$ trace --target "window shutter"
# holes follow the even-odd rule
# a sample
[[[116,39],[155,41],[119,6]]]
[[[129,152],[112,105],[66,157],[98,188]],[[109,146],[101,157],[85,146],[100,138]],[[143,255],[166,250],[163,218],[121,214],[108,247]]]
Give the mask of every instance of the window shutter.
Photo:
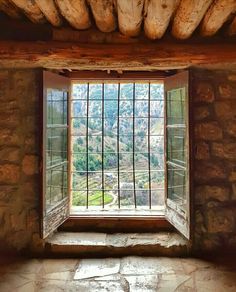
[[[165,79],[165,107],[166,111],[165,126],[165,135],[166,139],[165,144],[166,190],[166,219],[187,238],[190,239],[190,190],[191,186],[190,181],[190,156],[191,142],[189,138],[190,136],[190,126],[189,119],[190,115],[189,98],[189,72],[185,71]]]
[[[41,180],[42,178],[41,189],[42,194],[41,197],[41,237],[44,238],[52,232],[69,217],[70,197],[69,199],[68,156],[68,133],[69,129],[68,124],[68,103],[70,91],[70,81],[69,79],[53,73],[44,71],[43,75],[41,113],[42,128],[41,135]]]

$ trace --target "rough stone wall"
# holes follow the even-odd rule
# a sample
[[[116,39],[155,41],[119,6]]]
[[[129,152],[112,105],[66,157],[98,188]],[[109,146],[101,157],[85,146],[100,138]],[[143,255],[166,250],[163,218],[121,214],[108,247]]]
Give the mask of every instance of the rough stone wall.
[[[222,251],[236,247],[236,73],[225,71],[217,71],[195,70],[193,72],[193,91],[192,91],[194,111],[194,141],[194,200],[195,209],[194,213],[195,229],[195,237],[194,248],[198,250],[212,251],[218,249]]]
[[[38,88],[39,70],[0,70],[0,250],[20,250],[32,245],[33,241],[38,244],[39,220],[38,214],[39,198],[38,171],[38,155],[39,151],[38,142],[38,114],[39,92]]]

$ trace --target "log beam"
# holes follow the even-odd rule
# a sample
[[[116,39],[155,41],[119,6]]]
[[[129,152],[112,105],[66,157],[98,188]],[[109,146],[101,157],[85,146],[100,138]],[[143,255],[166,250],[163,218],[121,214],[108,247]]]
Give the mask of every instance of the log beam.
[[[144,14],[145,16],[144,25],[144,29],[145,33],[148,38],[153,40],[162,38],[169,24],[170,20],[180,1],[181,0],[164,0],[166,1],[160,0],[146,0],[145,3],[145,10]]]
[[[143,16],[144,0],[117,0],[117,9],[118,17],[119,29],[122,34],[132,37],[138,36],[140,32],[143,18]]]
[[[236,0],[216,0],[207,12],[203,20],[201,27],[201,34],[204,36],[211,36],[215,34],[222,26],[230,16],[230,15],[236,11]]]
[[[53,42],[14,42],[0,41],[0,67],[5,68],[32,68],[41,67],[55,69],[101,70],[131,70],[158,70],[184,68],[196,65],[236,64],[236,55],[235,44],[218,43],[216,44],[197,43],[191,44],[183,43],[163,42],[161,41],[156,44],[140,44],[135,46],[131,46],[127,44],[81,44]]]
[[[35,0],[36,4],[37,4],[41,11],[49,22],[54,26],[58,27],[59,26],[62,24],[62,19],[55,4],[54,0]]]
[[[59,8],[61,13],[70,24],[73,27],[77,29],[86,29],[90,27],[91,23],[89,15],[88,7],[85,0],[55,0]]]
[[[11,18],[16,19],[21,19],[22,17],[22,16],[19,9],[13,4],[11,3],[7,0],[0,0],[0,11],[2,11],[6,14]]]
[[[112,0],[87,0],[90,5],[96,24],[98,28],[101,32],[111,32],[115,30],[116,28],[116,21],[115,12],[114,1]]]
[[[28,18],[34,23],[45,23],[46,20],[43,14],[36,3],[34,1],[22,0],[10,0],[14,5],[21,9]]]
[[[190,37],[194,31],[198,26],[207,10],[213,1],[214,0],[199,0],[195,1],[189,0],[182,0],[176,12],[176,14],[174,18],[172,29],[172,33],[175,38],[180,39],[186,39]]]

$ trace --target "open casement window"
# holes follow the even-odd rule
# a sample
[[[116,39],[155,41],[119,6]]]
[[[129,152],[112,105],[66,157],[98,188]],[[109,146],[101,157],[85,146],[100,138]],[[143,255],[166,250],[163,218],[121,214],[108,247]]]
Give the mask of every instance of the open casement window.
[[[166,219],[187,238],[190,239],[190,182],[189,178],[190,168],[190,153],[189,124],[189,72],[185,71],[165,79],[165,108],[166,112],[165,123],[165,133],[166,167]]]
[[[69,217],[69,208],[70,204],[68,184],[68,170],[69,166],[68,161],[68,133],[69,129],[68,124],[68,104],[70,89],[70,79],[45,71],[43,74],[43,90],[42,113],[43,124],[42,139],[42,205],[41,237],[44,238],[57,228],[60,225]]]

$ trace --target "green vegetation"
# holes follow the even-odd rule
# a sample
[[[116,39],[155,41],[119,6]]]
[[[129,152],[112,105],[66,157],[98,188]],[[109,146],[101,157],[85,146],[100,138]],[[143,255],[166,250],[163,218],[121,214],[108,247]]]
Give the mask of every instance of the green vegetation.
[[[74,192],[73,197],[73,202],[72,202],[74,206],[86,206],[87,200],[87,193],[85,192],[81,192],[77,191],[79,192]],[[102,204],[102,191],[95,191],[91,194],[89,194],[89,198],[88,203],[89,206],[101,206]],[[104,195],[104,201],[105,205],[110,203],[113,201],[113,197],[112,195],[105,192]]]

